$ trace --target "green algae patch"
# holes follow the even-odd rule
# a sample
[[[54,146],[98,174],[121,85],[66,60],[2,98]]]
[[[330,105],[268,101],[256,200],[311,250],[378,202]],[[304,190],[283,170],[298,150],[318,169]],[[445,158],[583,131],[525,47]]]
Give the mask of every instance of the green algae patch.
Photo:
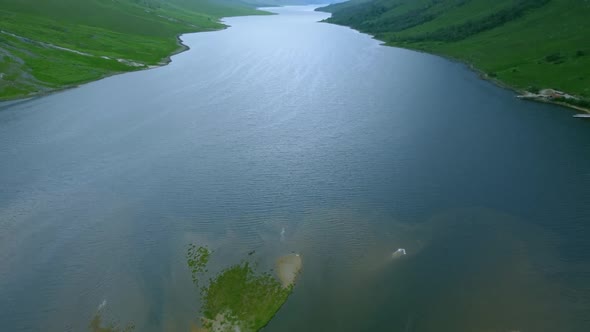
[[[288,298],[293,289],[295,278],[289,283],[282,283],[271,274],[267,272],[257,272],[249,262],[242,262],[224,269],[214,277],[208,280],[208,285],[199,285],[199,277],[206,271],[205,267],[211,253],[207,248],[191,246],[187,254],[189,268],[193,274],[193,280],[199,289],[202,299],[202,313],[201,322],[205,330],[212,332],[233,331],[257,331],[267,325]],[[277,263],[277,269],[281,270],[281,257]],[[294,273],[298,273],[299,267]]]
[[[210,256],[211,252],[208,248],[204,247],[198,247],[193,244],[192,243],[189,247],[187,255],[187,263],[191,271],[192,277],[193,282],[198,286],[198,275],[207,272],[206,266],[209,261]]]
[[[241,331],[257,331],[267,324],[287,299],[292,290],[292,286],[285,288],[269,273],[256,274],[248,262],[230,267],[223,271],[215,278],[211,280],[210,284],[202,293],[204,301],[203,312],[204,316],[203,325],[213,331],[225,331],[225,328],[219,329],[219,327],[229,327],[233,331],[235,327],[239,327]]]

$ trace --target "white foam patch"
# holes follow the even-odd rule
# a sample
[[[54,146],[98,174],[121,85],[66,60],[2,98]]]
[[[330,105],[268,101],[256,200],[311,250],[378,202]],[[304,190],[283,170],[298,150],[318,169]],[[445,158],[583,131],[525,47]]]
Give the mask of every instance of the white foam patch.
[[[107,305],[107,301],[105,300],[103,300],[101,304],[98,306],[98,310],[100,311],[101,310]]]

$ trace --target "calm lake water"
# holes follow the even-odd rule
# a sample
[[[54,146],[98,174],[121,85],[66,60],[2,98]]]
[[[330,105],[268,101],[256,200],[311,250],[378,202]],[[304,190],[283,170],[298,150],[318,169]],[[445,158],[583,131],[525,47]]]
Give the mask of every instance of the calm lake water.
[[[188,244],[206,245],[214,250],[212,271],[247,258],[258,262],[260,270],[270,267],[278,256],[295,251],[303,254],[304,268],[293,294],[265,331],[590,331],[590,122],[572,118],[573,112],[559,107],[521,101],[512,93],[481,80],[464,66],[435,56],[382,46],[370,37],[347,28],[318,22],[328,14],[314,12],[312,6],[272,9],[281,15],[227,19],[228,30],[183,36],[191,50],[174,57],[167,67],[116,76],[60,93],[0,108],[0,331],[84,331],[102,303],[103,320],[123,325],[134,322],[137,331],[189,331],[190,323],[198,321],[199,297],[185,262]],[[391,253],[405,247],[408,255],[392,260]]]

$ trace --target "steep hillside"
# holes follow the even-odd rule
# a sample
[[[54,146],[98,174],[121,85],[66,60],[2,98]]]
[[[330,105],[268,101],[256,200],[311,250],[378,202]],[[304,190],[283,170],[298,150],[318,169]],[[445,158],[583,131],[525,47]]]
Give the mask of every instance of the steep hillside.
[[[587,100],[568,100],[569,103],[587,107],[590,93],[590,1],[585,0],[354,0],[350,2],[333,5],[320,9],[334,14],[327,22],[350,26],[361,31],[369,33],[391,45],[415,49],[440,54],[465,61],[473,65],[487,75],[520,90],[536,91],[543,88],[559,89]]]
[[[170,55],[180,49],[176,36],[182,33],[214,30],[224,27],[217,20],[223,16],[262,14],[243,2],[228,0],[64,0],[0,0],[0,99],[7,99],[40,93],[97,79],[113,73],[135,70],[162,63]]]

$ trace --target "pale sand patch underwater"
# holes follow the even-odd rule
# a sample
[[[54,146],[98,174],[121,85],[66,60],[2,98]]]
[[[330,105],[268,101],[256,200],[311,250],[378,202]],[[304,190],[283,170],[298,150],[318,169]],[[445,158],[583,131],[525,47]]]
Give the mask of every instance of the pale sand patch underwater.
[[[276,263],[278,277],[281,281],[282,285],[286,288],[292,286],[295,282],[298,275],[302,267],[302,257],[298,254],[289,254],[291,255],[286,255],[279,258]]]

